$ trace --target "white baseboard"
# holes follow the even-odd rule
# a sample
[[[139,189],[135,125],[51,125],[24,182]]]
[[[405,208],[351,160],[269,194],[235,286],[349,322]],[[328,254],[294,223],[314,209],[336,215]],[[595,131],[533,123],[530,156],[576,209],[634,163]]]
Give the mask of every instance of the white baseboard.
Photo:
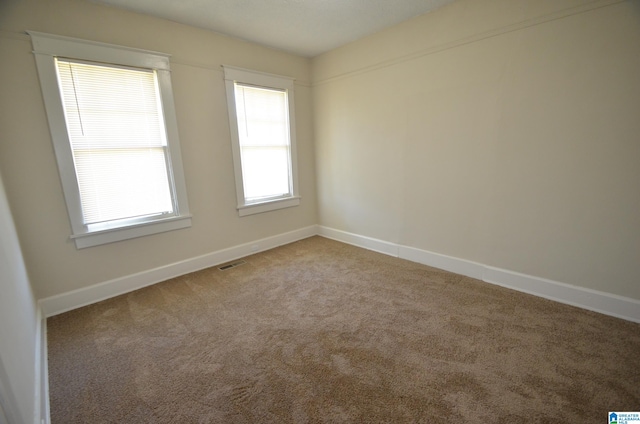
[[[35,353],[34,376],[35,380],[34,401],[34,424],[40,423],[41,419],[41,405],[43,401],[42,396],[43,383],[42,378],[44,371],[42,365],[42,358],[44,350],[44,347],[42,343],[43,339],[43,319],[41,310],[36,304],[36,324],[35,347]]]
[[[487,282],[570,305],[634,322],[640,323],[640,301],[630,298],[586,288],[579,287],[555,281],[488,266],[485,266],[482,280]]]
[[[416,262],[430,266],[470,277],[478,279],[482,279],[483,275],[484,265],[482,264],[445,255],[405,246],[399,246],[399,258],[411,261]]]
[[[45,317],[49,317],[126,293],[182,275],[231,261],[246,256],[316,235],[318,231],[316,224],[304,228],[246,243],[193,258],[134,274],[122,277],[40,300],[40,304]]]
[[[47,338],[46,319],[43,314],[40,304],[38,302],[36,319],[37,321],[36,336],[35,369],[34,417],[34,424],[46,424],[50,423],[49,395],[48,372]]]
[[[391,256],[398,257],[398,245],[393,243],[388,242],[381,240],[355,234],[322,226],[318,226],[318,235],[331,239],[381,253]]]
[[[634,322],[640,323],[640,300],[625,297],[528,275],[494,267],[471,261],[444,255],[415,248],[396,244],[326,227],[319,226],[318,234],[325,237],[371,250],[478,279],[490,283],[589,310]]]
[[[309,237],[317,235],[388,255],[420,263],[481,280],[490,283],[627,320],[640,323],[640,301],[604,292],[593,290],[490,266],[479,263],[355,234],[323,226],[312,225],[304,228],[225,249],[150,270],[130,275],[40,300],[43,316],[48,317],[132,291],[191,272],[220,264]]]

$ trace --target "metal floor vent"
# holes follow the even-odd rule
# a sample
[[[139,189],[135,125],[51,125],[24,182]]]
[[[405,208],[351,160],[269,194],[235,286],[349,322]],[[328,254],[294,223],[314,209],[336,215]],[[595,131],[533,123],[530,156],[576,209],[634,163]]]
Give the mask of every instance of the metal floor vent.
[[[224,264],[218,267],[218,269],[222,271],[226,270],[242,265],[246,263],[246,261],[242,260],[234,262],[231,263],[225,264]]]

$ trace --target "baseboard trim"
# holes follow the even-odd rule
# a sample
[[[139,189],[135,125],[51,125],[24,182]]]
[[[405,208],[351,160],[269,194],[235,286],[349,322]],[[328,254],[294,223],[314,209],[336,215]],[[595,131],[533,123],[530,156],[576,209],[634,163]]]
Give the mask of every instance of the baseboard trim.
[[[43,313],[40,303],[38,302],[36,316],[37,323],[36,334],[35,371],[34,416],[34,424],[46,424],[50,423],[49,393],[48,374],[47,335],[46,319]]]
[[[42,396],[43,384],[42,377],[44,373],[42,362],[43,352],[46,352],[42,343],[43,341],[43,319],[41,310],[36,303],[36,323],[35,346],[35,350],[34,377],[35,381],[33,420],[34,424],[40,423],[41,419],[41,405],[43,401]]]
[[[316,224],[299,229],[235,246],[153,269],[115,279],[40,300],[40,305],[45,317],[49,317],[126,293],[195,271],[214,266],[256,253],[316,235],[318,231]]]
[[[318,230],[319,235],[356,246],[456,273],[478,279],[493,284],[545,298],[562,303],[630,321],[640,323],[640,301],[630,298],[541,278],[462,259],[415,248],[396,244],[319,225]]]
[[[485,266],[482,281],[534,295],[562,303],[634,322],[640,323],[640,301],[630,298],[586,288],[579,287],[564,283],[493,267]]]
[[[331,228],[325,226],[313,225],[304,228],[246,243],[193,258],[97,284],[40,300],[40,307],[45,318],[123,294],[172,278],[209,267],[214,266],[256,253],[317,235],[391,256],[412,261],[481,280],[490,283],[589,310],[634,322],[640,323],[640,301],[604,292],[593,290],[516,272],[462,259]]]
[[[318,226],[318,235],[334,240],[349,244],[391,256],[397,257],[399,256],[397,244],[392,243],[381,240],[355,234],[331,228],[323,226]]]
[[[484,265],[474,262],[432,252],[405,246],[399,246],[400,258],[434,267],[459,274],[478,279],[482,279],[483,275]]]

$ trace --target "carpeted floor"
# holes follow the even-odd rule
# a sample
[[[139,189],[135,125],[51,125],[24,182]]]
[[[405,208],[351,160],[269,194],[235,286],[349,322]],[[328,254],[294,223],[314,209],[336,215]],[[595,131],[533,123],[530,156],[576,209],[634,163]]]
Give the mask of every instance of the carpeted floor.
[[[246,264],[223,272],[214,267],[47,319],[51,409],[53,424],[88,423],[363,423],[605,423],[609,411],[640,411],[640,325],[531,296],[439,270],[318,237],[314,237],[246,258]]]

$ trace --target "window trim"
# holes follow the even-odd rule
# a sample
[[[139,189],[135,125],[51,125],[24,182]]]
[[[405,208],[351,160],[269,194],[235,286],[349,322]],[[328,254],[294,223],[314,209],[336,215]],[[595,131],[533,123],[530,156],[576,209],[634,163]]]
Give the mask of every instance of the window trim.
[[[31,31],[27,31],[31,38],[47,116],[72,232],[70,237],[79,249],[177,229],[191,227],[191,222],[178,133],[178,129],[171,83],[169,55],[157,52]],[[78,185],[60,91],[58,84],[55,61],[57,57],[156,70],[167,136],[167,154],[168,168],[173,186],[175,214],[166,218],[151,217],[142,220],[138,219],[116,221],[98,227],[84,224],[83,219]]]
[[[240,217],[291,207],[299,206],[301,197],[298,190],[295,111],[294,90],[294,78],[272,74],[226,65],[222,65],[224,73],[232,148],[237,201],[237,209]],[[235,97],[235,83],[251,85],[268,89],[286,91],[288,107],[291,174],[290,177],[292,186],[291,195],[284,197],[266,199],[262,201],[246,202],[245,199],[242,172],[241,155]]]

